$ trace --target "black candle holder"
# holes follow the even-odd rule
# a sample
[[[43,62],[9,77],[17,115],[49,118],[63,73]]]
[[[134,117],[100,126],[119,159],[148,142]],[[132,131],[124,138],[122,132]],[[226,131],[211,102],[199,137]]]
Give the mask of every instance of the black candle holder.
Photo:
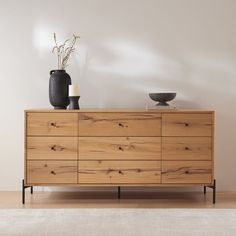
[[[69,97],[70,102],[69,106],[69,110],[79,110],[80,109],[79,104],[79,100],[80,96],[73,96]]]

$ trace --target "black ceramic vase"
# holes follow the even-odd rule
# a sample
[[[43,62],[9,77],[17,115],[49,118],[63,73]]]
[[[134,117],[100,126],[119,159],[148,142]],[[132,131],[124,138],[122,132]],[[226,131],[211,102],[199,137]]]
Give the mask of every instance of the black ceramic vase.
[[[68,97],[68,93],[69,85],[71,85],[71,79],[69,75],[70,74],[67,74],[65,70],[52,70],[50,72],[49,91],[49,99],[51,104],[54,108],[55,109],[66,109],[70,102]]]

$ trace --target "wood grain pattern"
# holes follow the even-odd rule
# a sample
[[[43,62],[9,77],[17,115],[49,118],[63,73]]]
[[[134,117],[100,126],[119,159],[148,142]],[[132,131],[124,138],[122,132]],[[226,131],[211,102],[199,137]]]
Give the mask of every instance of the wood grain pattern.
[[[78,138],[76,137],[27,137],[27,159],[29,160],[42,159],[58,159],[73,160],[77,160],[78,150]]]
[[[161,115],[152,113],[115,113],[79,113],[79,136],[161,136]]]
[[[212,165],[211,161],[162,161],[162,183],[195,183],[210,184],[212,181]]]
[[[79,164],[79,176],[78,174],[79,183],[104,183],[108,184],[117,183],[128,183],[132,184],[137,183],[160,183],[161,166],[160,161],[80,161]]]
[[[48,161],[44,160],[46,161],[27,161],[27,182],[28,184],[32,184],[41,183],[39,184],[50,183],[57,184],[61,183],[68,184],[77,183],[77,161]]]
[[[136,160],[140,159],[145,160],[161,160],[161,137],[79,137],[79,160]]]
[[[165,136],[211,136],[212,134],[212,114],[162,114],[162,135]]]
[[[28,136],[32,136],[36,135],[37,136],[77,136],[78,134],[78,114],[66,113],[27,113],[27,134]]]
[[[188,110],[165,110],[123,109],[116,110],[112,109],[91,109],[76,111],[58,111],[39,110],[25,112],[25,176],[27,185],[44,185],[99,186],[180,186],[211,185],[213,180],[214,160],[213,156],[214,120],[214,112],[210,111]]]
[[[212,141],[211,137],[162,137],[162,160],[211,160],[212,156]]]

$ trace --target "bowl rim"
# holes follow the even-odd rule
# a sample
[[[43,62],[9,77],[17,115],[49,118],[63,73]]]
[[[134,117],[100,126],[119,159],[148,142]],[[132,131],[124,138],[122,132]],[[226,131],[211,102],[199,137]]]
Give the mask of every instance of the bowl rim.
[[[162,92],[164,93],[149,93],[149,95],[153,95],[160,94],[161,95],[165,94],[168,95],[166,94],[170,95],[170,94],[174,95],[178,94],[176,92],[174,93],[170,92],[166,93]]]
[[[155,92],[151,93],[148,94],[175,94],[177,92],[161,92],[153,93]]]

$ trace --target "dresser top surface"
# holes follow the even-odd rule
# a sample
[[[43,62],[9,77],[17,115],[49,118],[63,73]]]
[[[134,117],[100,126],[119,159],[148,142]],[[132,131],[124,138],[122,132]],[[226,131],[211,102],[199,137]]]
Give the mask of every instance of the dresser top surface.
[[[152,109],[154,108],[148,109],[143,109],[125,108],[121,108],[123,109],[117,108],[87,108],[89,109],[71,110],[64,110],[44,109],[26,109],[25,112],[45,113],[49,112],[56,113],[74,113],[93,112],[103,112],[110,113],[133,112],[137,112],[158,113],[214,113],[214,111],[213,110],[195,109],[169,109],[165,108],[157,109],[159,108]]]

